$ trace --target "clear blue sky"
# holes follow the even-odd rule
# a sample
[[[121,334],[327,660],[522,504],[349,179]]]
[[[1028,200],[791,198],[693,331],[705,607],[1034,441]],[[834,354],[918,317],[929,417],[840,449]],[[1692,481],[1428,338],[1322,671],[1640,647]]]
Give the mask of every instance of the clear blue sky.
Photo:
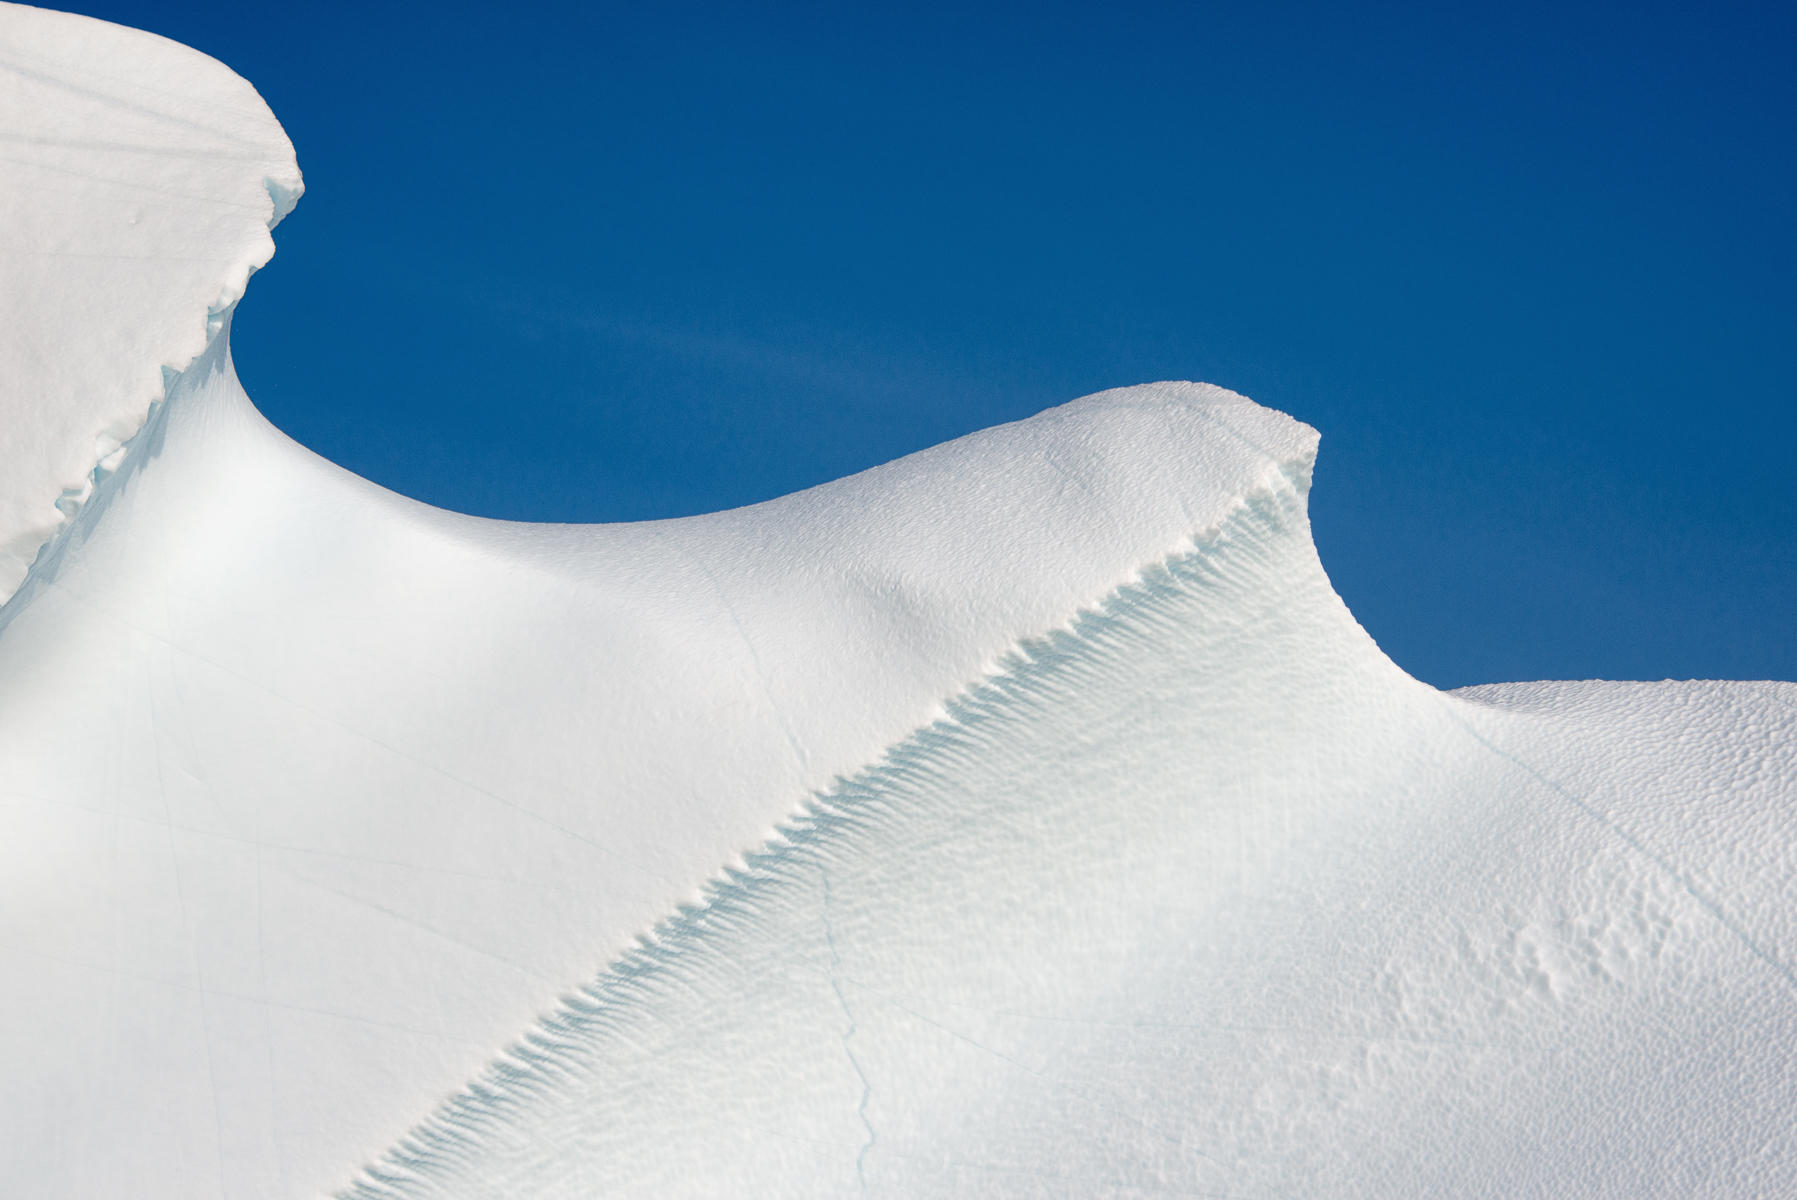
[[[679,515],[766,499],[1102,388],[1169,377],[1215,381],[1310,421],[1325,435],[1312,512],[1325,565],[1358,618],[1402,666],[1438,685],[1522,678],[1797,677],[1797,7],[1786,5],[1059,5],[263,4],[119,0],[81,10],[166,34],[221,58],[258,86],[292,136],[310,189],[240,311],[234,342],[246,386],[275,423],[328,457],[400,492],[459,510],[520,519],[598,521]]]

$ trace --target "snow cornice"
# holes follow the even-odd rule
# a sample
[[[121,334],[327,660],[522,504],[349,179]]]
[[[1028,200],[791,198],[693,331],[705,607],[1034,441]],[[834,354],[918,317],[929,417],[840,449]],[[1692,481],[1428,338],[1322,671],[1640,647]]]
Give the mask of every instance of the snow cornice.
[[[0,523],[0,603],[13,596],[44,551],[122,462],[130,443],[179,378],[220,336],[250,277],[274,252],[271,230],[295,205],[304,187],[289,142],[255,89],[217,61],[168,39],[76,15],[4,3],[0,8],[0,132],[9,142],[8,161],[0,178],[0,243],[9,272],[0,315]]]

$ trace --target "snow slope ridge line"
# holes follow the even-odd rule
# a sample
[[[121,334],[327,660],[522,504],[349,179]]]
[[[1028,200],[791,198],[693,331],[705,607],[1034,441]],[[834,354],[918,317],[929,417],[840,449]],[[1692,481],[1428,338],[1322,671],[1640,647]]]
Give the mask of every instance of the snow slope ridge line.
[[[7,261],[8,287],[0,302],[0,467],[0,604],[12,597],[42,552],[118,466],[135,434],[168,394],[174,378],[204,353],[223,326],[224,314],[243,296],[249,275],[268,261],[274,249],[270,231],[295,205],[303,186],[287,137],[252,87],[217,61],[169,40],[84,17],[8,3],[0,6],[0,130],[10,144],[0,194],[0,249]]]
[[[1513,1195],[1781,1194],[1797,1181],[1797,1148],[1782,1115],[1797,1098],[1797,1003],[1765,955],[1789,952],[1795,931],[1785,906],[1797,771],[1791,716],[1747,687],[1635,688],[1631,719],[1721,730],[1708,754],[1470,703],[1411,680],[1377,649],[1330,590],[1305,528],[1303,488],[1288,478],[1252,495],[1207,537],[1145,571],[1061,629],[1024,641],[935,720],[832,789],[559,1007],[340,1194],[348,1200],[570,1196]],[[1770,847],[1743,862],[1742,833]],[[1688,883],[1729,900],[1726,915]]]
[[[0,627],[0,842],[21,920],[0,929],[0,970],[22,982],[5,996],[0,1055],[12,1067],[0,1114],[19,1133],[0,1168],[44,1196],[315,1194],[379,1153],[533,1019],[779,824],[794,804],[940,714],[942,698],[982,676],[1023,631],[1045,631],[1238,506],[1243,493],[1287,468],[1307,480],[1314,432],[1219,388],[1165,383],[1091,397],[794,496],[707,517],[617,526],[518,525],[443,512],[393,494],[321,460],[269,426],[241,391],[225,329],[178,379],[123,466],[39,567]],[[131,1046],[146,1022],[164,1053],[84,1060],[97,1028]],[[105,1000],[124,978],[141,994],[123,1008]]]
[[[901,796],[942,778],[983,754],[989,727],[1029,719],[1100,673],[1118,641],[1147,637],[1181,616],[1179,603],[1220,573],[1218,557],[1231,550],[1253,556],[1252,539],[1301,514],[1310,471],[1306,462],[1239,499],[1234,513],[1076,614],[1060,629],[1015,643],[986,678],[946,702],[942,716],[890,748],[874,763],[813,797],[760,848],[709,881],[699,902],[682,905],[596,978],[563,998],[561,1004],[340,1194],[346,1200],[383,1200],[442,1195],[496,1195],[497,1180],[464,1177],[487,1155],[537,1141],[536,1122],[544,1105],[572,1105],[589,1073],[604,1070],[604,1041],[631,1042],[634,1025],[688,996],[703,1000],[709,992],[685,979],[689,962],[716,954],[719,943],[756,934],[767,896],[794,890],[819,897],[819,922],[830,989],[845,1016],[849,1007],[834,973],[837,956],[828,911],[832,853],[877,853],[880,831],[907,818]],[[877,1141],[870,1125],[863,1152]]]
[[[79,489],[66,489],[56,503],[63,519],[38,548],[16,589],[0,603],[0,633],[27,606],[38,589],[52,585],[61,559],[88,536],[107,508],[115,492],[127,485],[128,478],[144,465],[147,456],[153,455],[166,408],[181,392],[192,389],[194,381],[218,372],[229,353],[229,326],[235,307],[235,300],[219,312],[206,312],[207,339],[202,351],[180,368],[162,366],[162,391],[148,403],[141,424],[115,446],[108,435],[95,440],[97,459]]]

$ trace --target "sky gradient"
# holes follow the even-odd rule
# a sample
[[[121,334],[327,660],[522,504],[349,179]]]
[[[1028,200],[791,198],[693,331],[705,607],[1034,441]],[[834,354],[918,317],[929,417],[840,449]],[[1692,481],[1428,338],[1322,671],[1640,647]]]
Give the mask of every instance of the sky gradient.
[[[1797,221],[1797,19],[1789,6],[1133,6],[511,5],[259,5],[130,1],[78,9],[169,36],[216,56],[257,85],[293,139],[309,189],[239,311],[233,345],[246,388],[275,423],[318,452],[386,486],[445,508],[521,520],[609,521],[683,515],[770,498],[1106,387],[1174,377],[1214,381],[1311,422],[1324,434],[1311,514],[1324,563],[1349,607],[1399,665],[1437,686],[1527,678],[1797,677]]]

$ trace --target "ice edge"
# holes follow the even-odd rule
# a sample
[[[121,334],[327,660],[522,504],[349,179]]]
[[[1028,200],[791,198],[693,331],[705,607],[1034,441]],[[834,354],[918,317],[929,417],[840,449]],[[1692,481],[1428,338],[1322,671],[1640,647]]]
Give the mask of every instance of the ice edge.
[[[10,619],[19,599],[28,595],[39,570],[58,556],[76,524],[77,515],[92,505],[106,483],[122,470],[178,384],[189,370],[208,359],[221,335],[227,338],[232,311],[247,292],[249,279],[272,259],[276,248],[271,236],[260,259],[251,254],[228,269],[218,297],[205,311],[205,340],[198,351],[177,364],[162,363],[160,389],[143,404],[141,416],[129,433],[120,436],[115,427],[101,429],[94,434],[95,462],[77,486],[63,488],[52,506],[60,516],[44,527],[38,547],[14,589],[0,595],[0,626]],[[271,207],[265,226],[270,232],[293,211],[304,191],[304,181],[297,176],[291,185],[264,175],[263,186]]]

